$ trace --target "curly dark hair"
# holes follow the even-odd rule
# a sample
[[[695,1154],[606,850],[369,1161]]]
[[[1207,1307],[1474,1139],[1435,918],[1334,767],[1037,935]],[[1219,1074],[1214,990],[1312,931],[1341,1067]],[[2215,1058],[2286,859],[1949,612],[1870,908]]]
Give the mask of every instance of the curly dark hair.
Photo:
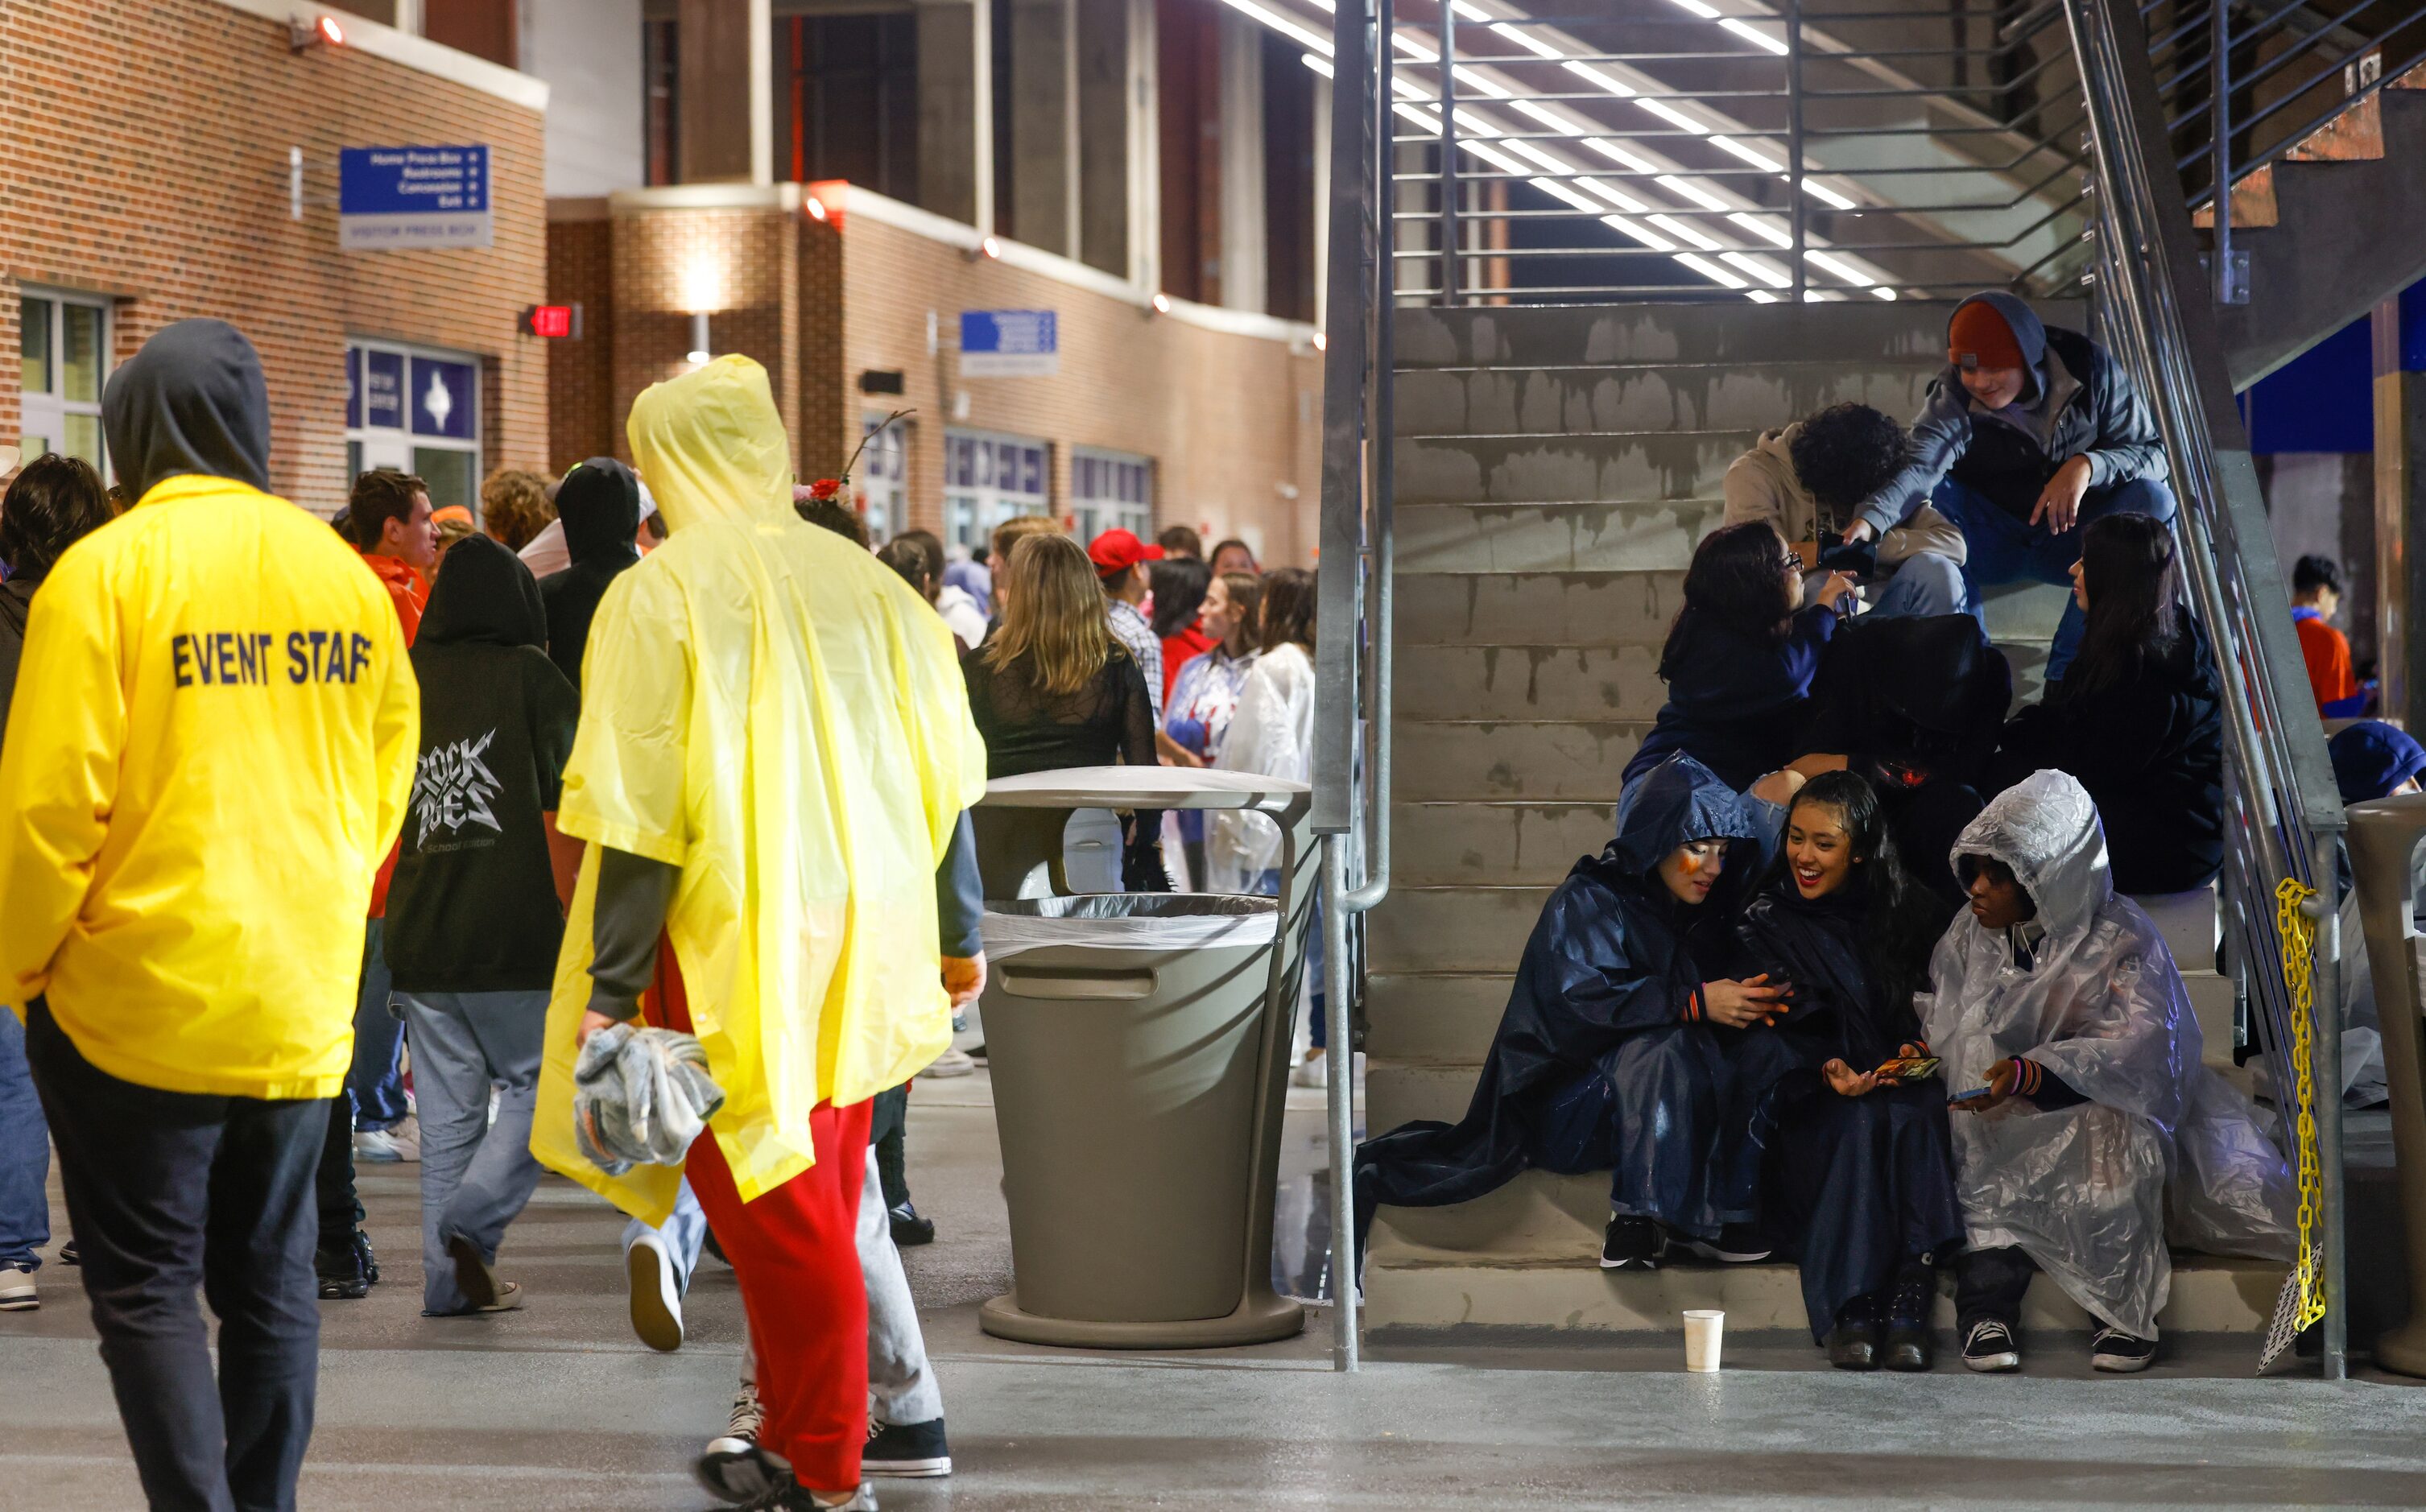
[[[113,519],[115,512],[96,469],[82,458],[48,453],[26,462],[0,498],[0,557],[12,574],[30,580],[45,574],[70,544]]]
[[[1850,402],[1829,406],[1803,421],[1788,450],[1798,479],[1824,510],[1839,511],[1853,509],[1886,485],[1906,461],[1909,444],[1904,428],[1895,419],[1870,407]]]

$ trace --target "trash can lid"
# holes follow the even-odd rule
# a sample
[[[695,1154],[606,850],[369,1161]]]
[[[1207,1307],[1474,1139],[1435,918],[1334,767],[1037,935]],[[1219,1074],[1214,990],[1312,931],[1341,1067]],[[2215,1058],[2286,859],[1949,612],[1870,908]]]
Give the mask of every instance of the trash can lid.
[[[1167,810],[1253,809],[1279,813],[1312,792],[1307,783],[1254,774],[1211,769],[1139,765],[1111,765],[1059,769],[990,780],[980,806],[1001,808],[1101,808]]]

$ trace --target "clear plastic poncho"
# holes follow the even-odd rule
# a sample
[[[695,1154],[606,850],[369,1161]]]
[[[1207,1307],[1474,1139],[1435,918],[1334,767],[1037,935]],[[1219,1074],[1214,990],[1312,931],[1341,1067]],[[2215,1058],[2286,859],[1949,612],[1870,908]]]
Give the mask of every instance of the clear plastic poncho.
[[[2068,774],[2044,769],[1997,797],[1963,830],[1953,853],[1991,857],[2008,865],[2035,903],[2045,936],[2030,946],[2031,967],[2017,967],[2009,931],[1987,931],[1967,910],[1957,916],[1932,957],[1933,994],[1921,998],[1929,1041],[1954,1090],[1980,1086],[1995,1061],[2026,1054],[2090,1101],[2050,1113],[2023,1101],[1952,1119],[1958,1186],[1972,1247],[2020,1247],[2075,1300],[2107,1325],[2150,1339],[2171,1286],[2167,1245],[2287,1260],[2291,1252],[2291,1182],[2283,1156],[2257,1128],[2247,1101],[2203,1065],[2200,1033],[2178,972],[2155,925],[2111,883],[2103,829],[2090,795]]]

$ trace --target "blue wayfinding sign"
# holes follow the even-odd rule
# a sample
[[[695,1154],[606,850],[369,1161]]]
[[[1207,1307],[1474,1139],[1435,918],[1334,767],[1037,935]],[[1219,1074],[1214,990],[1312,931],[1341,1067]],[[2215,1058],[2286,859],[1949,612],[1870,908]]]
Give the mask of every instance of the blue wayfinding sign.
[[[428,248],[488,248],[493,243],[488,146],[476,144],[352,148],[340,151],[340,247],[348,250],[403,249]]]
[[[963,311],[961,315],[960,371],[965,377],[1056,376],[1059,370],[1057,314],[1054,311],[1004,310],[1000,311]]]

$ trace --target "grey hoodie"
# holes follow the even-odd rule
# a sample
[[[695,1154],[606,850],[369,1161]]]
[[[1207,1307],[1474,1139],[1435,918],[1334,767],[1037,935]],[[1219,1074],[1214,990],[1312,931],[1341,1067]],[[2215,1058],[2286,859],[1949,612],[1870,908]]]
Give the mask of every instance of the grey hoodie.
[[[109,453],[129,500],[139,501],[160,482],[178,475],[208,475],[234,479],[267,492],[270,442],[269,405],[261,362],[250,341],[231,324],[214,319],[188,319],[165,327],[110,376],[104,393],[103,416]]]
[[[2164,481],[2170,473],[2160,436],[2136,385],[2112,354],[2078,332],[2045,326],[2024,301],[2007,293],[1994,291],[1972,296],[1957,307],[1984,303],[2002,314],[2023,351],[2032,377],[2021,398],[2004,412],[1987,411],[1972,399],[1950,362],[1933,382],[1910,431],[1910,457],[1904,469],[1857,511],[1880,537],[1912,518],[1970,449],[1978,423],[2009,425],[2043,455],[2046,474],[2076,456],[2090,459],[2092,490],[2140,479]]]

